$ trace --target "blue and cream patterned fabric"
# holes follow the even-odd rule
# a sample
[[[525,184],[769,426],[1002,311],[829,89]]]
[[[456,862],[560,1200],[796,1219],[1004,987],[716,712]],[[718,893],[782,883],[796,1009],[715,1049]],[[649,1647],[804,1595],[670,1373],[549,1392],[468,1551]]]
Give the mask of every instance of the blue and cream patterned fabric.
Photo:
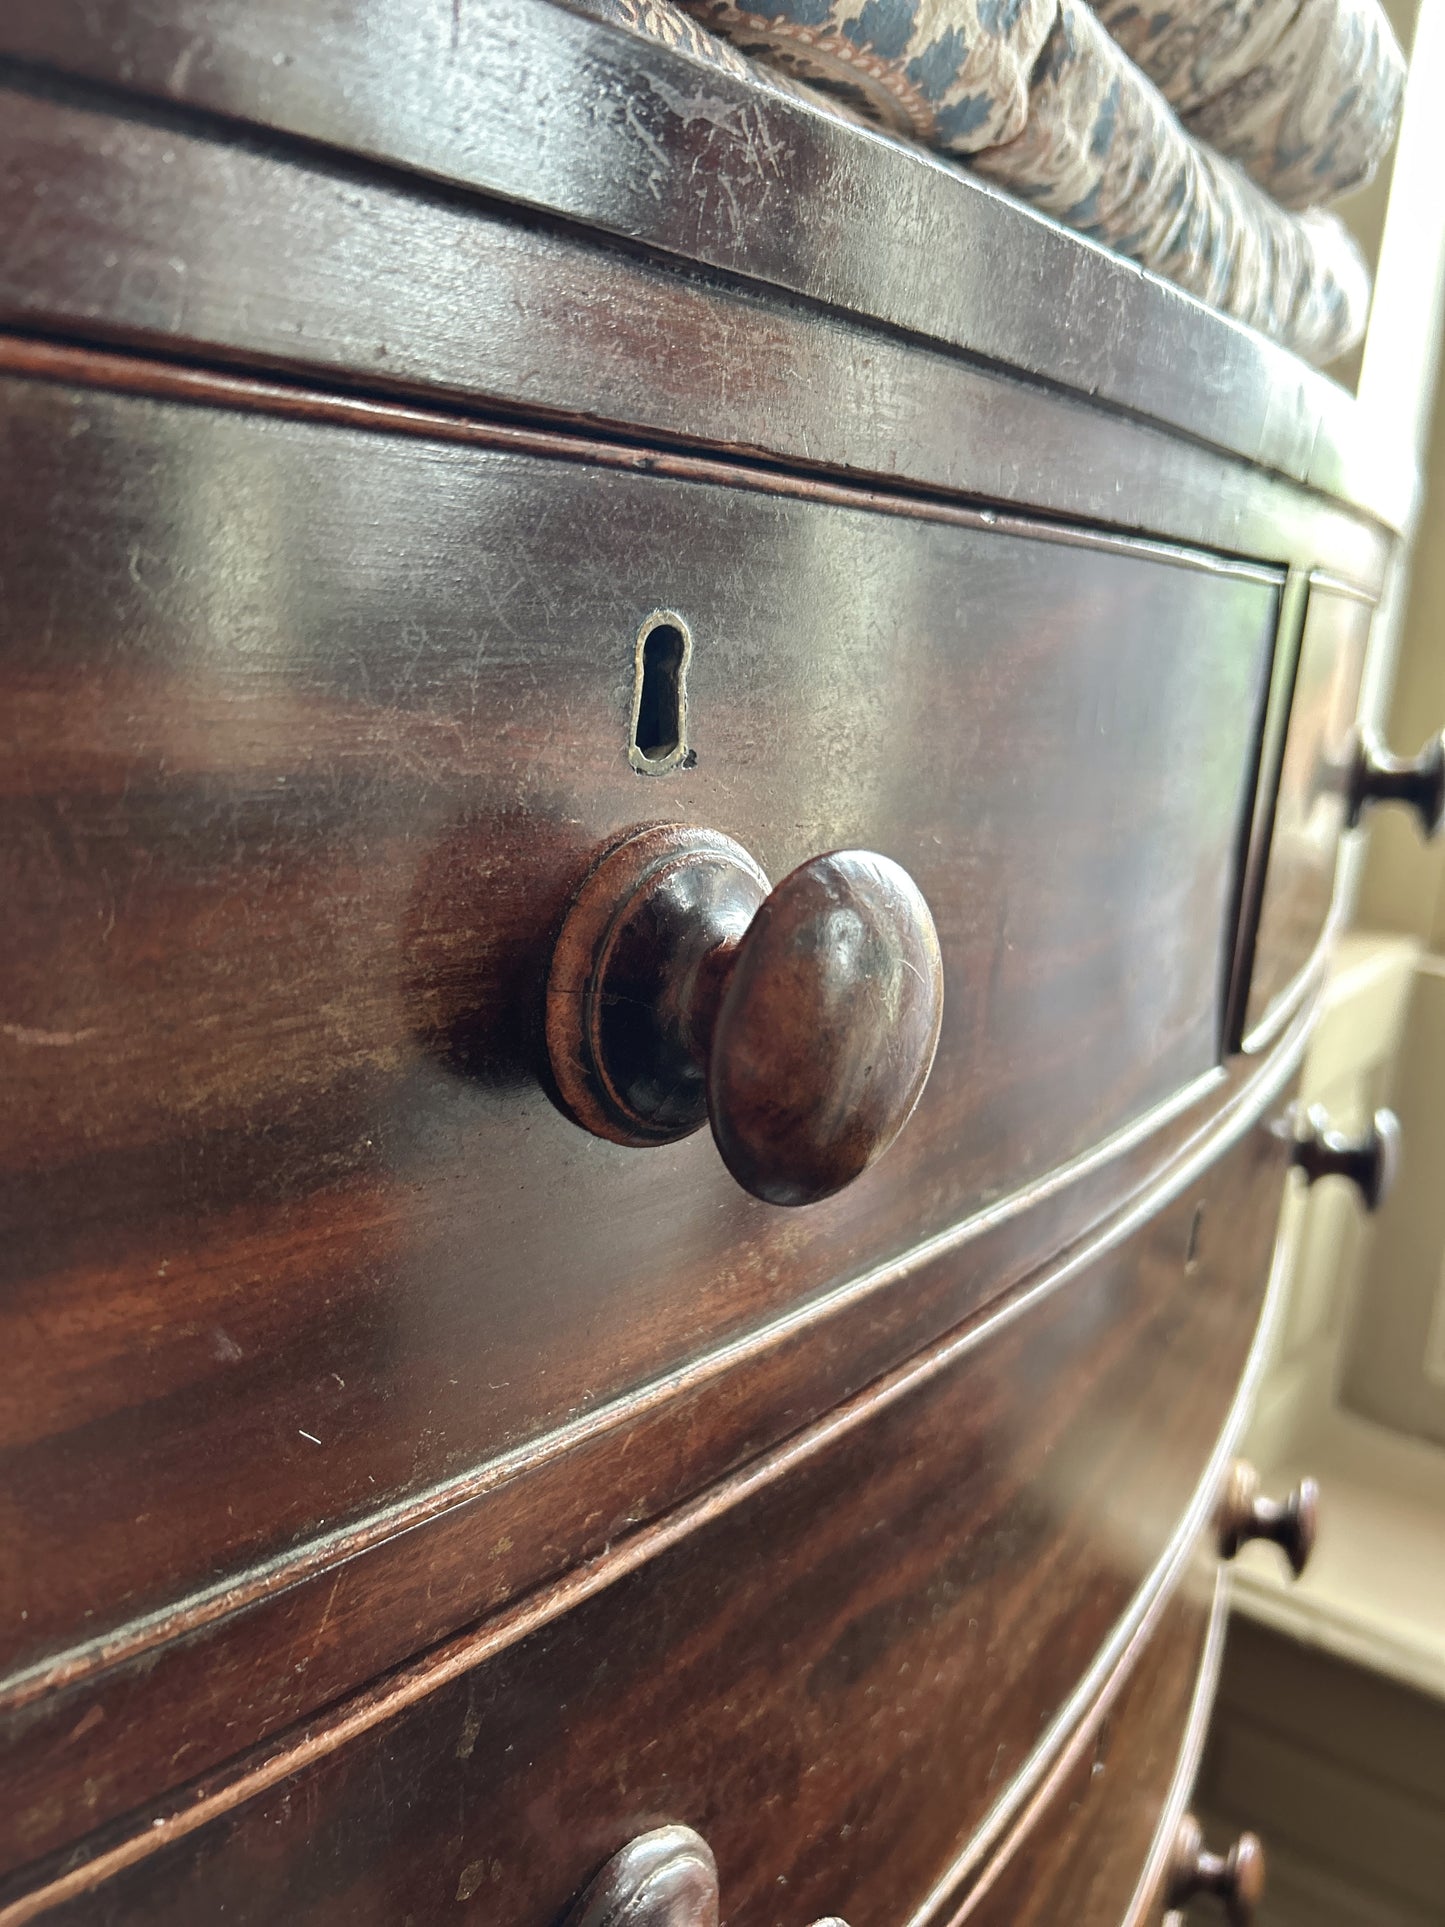
[[[1369,177],[1393,136],[1403,84],[1404,60],[1374,0],[1095,0],[853,0],[681,0],[578,0],[577,9],[635,28],[738,73],[754,59],[894,131],[953,157],[1033,205],[1322,363],[1358,340],[1368,310],[1369,278],[1351,239],[1319,203]]]
[[[943,152],[967,155],[1010,140],[1022,131],[1028,115],[1031,71],[1053,26],[1057,0],[913,0],[766,0],[747,9],[730,0],[683,0],[689,11],[737,46],[847,100],[884,125]]]
[[[1296,213],[1281,208],[1229,161],[1187,134],[1160,93],[1135,69],[1083,0],[1060,0],[1056,23],[1033,78],[1028,121],[1013,143],[972,156],[973,169],[1080,231],[1145,265],[1214,306],[1276,337],[1310,360],[1322,363],[1336,356],[1362,332],[1369,301],[1369,279],[1358,251],[1340,222],[1324,212]]]
[[[1125,53],[1158,87],[1190,133],[1237,163],[1280,204],[1293,209],[1317,206],[1368,181],[1392,139],[1403,87],[1404,63],[1391,29],[1375,0],[1145,0],[1096,0],[1095,12]]]

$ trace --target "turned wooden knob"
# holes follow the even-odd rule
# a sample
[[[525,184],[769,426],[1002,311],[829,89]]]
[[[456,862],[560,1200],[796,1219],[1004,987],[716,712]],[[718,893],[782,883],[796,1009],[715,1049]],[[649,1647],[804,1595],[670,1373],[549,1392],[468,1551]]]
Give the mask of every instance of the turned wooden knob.
[[[1311,1185],[1323,1176],[1341,1176],[1356,1186],[1365,1209],[1374,1213],[1389,1195],[1398,1174],[1401,1151],[1401,1128],[1396,1115],[1388,1109],[1377,1110],[1365,1132],[1353,1137],[1334,1131],[1322,1106],[1311,1107],[1295,1140],[1292,1161]]]
[[[1423,837],[1434,838],[1445,819],[1445,734],[1431,738],[1414,758],[1396,757],[1370,733],[1360,734],[1350,772],[1347,805],[1347,826],[1355,826],[1369,806],[1381,802],[1401,802],[1415,812]]]
[[[677,825],[636,831],[602,855],[572,902],[557,939],[546,991],[546,1039],[561,1107],[590,1132],[628,1145],[656,1145],[685,1137],[709,1120],[725,1163],[745,1189],[771,1203],[799,1206],[827,1197],[858,1177],[893,1142],[918,1100],[936,1051],[942,1012],[942,972],[936,931],[926,903],[905,871],[885,857],[855,850],[814,857],[773,887],[744,849],[721,834]]]
[[[705,1841],[690,1827],[669,1824],[635,1838],[605,1864],[566,1917],[565,1927],[719,1927],[719,1886],[715,1860]],[[832,1916],[814,1923],[814,1927],[847,1927],[845,1922]]]
[[[566,1927],[719,1927],[719,1889],[715,1860],[705,1841],[690,1828],[670,1824],[637,1837],[605,1863],[567,1917]]]
[[[1171,1908],[1182,1907],[1198,1895],[1214,1895],[1222,1901],[1226,1918],[1236,1927],[1250,1927],[1265,1888],[1265,1857],[1260,1841],[1251,1832],[1242,1833],[1225,1856],[1207,1851],[1199,1823],[1191,1814],[1183,1820],[1176,1840],[1167,1901]]]
[[[1318,1526],[1319,1487],[1314,1479],[1305,1478],[1281,1503],[1261,1496],[1256,1468],[1243,1461],[1234,1462],[1218,1514],[1219,1549],[1222,1559],[1232,1560],[1243,1545],[1253,1540],[1269,1540],[1281,1548],[1297,1578],[1303,1573],[1314,1548]]]

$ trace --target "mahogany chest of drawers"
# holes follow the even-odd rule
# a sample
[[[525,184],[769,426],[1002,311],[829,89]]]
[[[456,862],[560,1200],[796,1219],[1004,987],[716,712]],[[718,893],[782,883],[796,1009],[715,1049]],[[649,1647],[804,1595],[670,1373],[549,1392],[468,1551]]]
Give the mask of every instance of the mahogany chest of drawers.
[[[1187,299],[896,144],[535,0],[15,3],[0,22],[0,394],[4,1152],[0,1923],[337,1923],[773,1927],[1146,1922],[1197,1892],[1246,1919],[1260,1871],[1255,1843],[1202,1845],[1184,1820],[1224,1632],[1228,1556],[1250,1535],[1307,1556],[1315,1495],[1262,1498],[1233,1458],[1266,1349],[1296,1189],[1341,1174],[1379,1203],[1396,1149],[1389,1120],[1354,1144],[1290,1105],[1337,911],[1340,842],[1376,791],[1438,819],[1437,776],[1367,749],[1354,723],[1366,642],[1403,506],[1339,391]]]

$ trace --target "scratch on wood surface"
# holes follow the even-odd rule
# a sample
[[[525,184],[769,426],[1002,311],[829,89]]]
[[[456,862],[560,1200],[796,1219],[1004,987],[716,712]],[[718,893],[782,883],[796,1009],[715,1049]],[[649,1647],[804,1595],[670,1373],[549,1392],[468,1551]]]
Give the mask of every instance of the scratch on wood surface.
[[[339,1590],[344,1576],[343,1572],[338,1572],[327,1599],[326,1605],[311,1641],[313,1645],[319,1647],[320,1641],[330,1617]]]
[[[177,57],[168,76],[167,85],[168,91],[177,96],[184,96],[193,64],[203,49],[203,42],[200,36],[192,38]]]
[[[83,1043],[98,1033],[98,1027],[92,1026],[73,1031],[55,1030],[8,1023],[0,1025],[0,1032],[26,1047],[69,1047]]]
[[[95,1703],[68,1735],[68,1742],[72,1743],[85,1735],[101,1723],[105,1716],[103,1706]]]
[[[456,1758],[460,1761],[465,1762],[470,1760],[481,1730],[481,1717],[472,1701],[469,1690],[468,1704],[456,1750]]]

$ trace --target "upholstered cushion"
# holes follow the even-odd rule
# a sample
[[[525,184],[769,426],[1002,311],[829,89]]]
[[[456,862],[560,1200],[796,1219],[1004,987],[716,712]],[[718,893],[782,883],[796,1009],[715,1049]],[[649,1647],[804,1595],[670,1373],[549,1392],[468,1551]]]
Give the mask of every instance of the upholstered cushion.
[[[1191,132],[1242,166],[1275,199],[1289,208],[1317,206],[1363,183],[1372,174],[1393,138],[1403,92],[1406,63],[1377,0],[1143,0],[1095,0],[1095,11],[1127,54],[1158,86]]]
[[[1329,214],[1288,211],[1183,126],[1174,109],[1081,0],[755,0],[746,10],[732,0],[658,0],[570,0],[579,9],[653,35],[734,72],[757,72],[748,58],[763,62],[775,85],[794,85],[960,160],[1020,198],[1320,363],[1341,354],[1363,330],[1369,299],[1368,275],[1349,235]],[[1322,5],[1363,6],[1375,0],[1320,0]],[[1174,0],[1176,8],[1204,9],[1207,0]]]
[[[744,50],[852,100],[881,123],[941,151],[967,155],[1014,138],[1026,123],[1030,74],[1054,22],[1057,0],[761,0],[745,7],[734,0],[682,0],[690,12]]]
[[[1282,209],[1231,164],[1186,133],[1166,101],[1112,40],[1083,0],[1060,0],[1058,20],[1034,72],[1027,125],[1011,143],[972,157],[973,168],[1072,226],[1183,286],[1199,298],[1276,337],[1313,361],[1327,362],[1359,336],[1368,310],[1369,279],[1355,245],[1338,221],[1326,213],[1297,214]]]

